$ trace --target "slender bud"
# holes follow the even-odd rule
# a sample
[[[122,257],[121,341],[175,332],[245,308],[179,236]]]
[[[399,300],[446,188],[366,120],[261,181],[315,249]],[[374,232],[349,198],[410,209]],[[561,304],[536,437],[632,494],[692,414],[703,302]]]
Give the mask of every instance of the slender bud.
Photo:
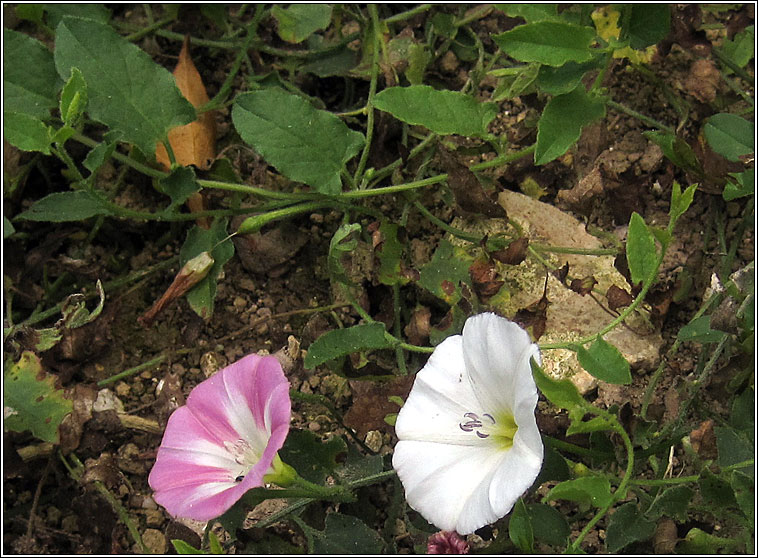
[[[213,265],[214,261],[209,252],[206,251],[191,259],[185,264],[176,276],[173,282],[164,293],[159,300],[157,300],[151,308],[141,316],[138,320],[144,327],[150,327],[155,319],[159,312],[163,310],[169,303],[182,296],[203,279],[205,278]]]

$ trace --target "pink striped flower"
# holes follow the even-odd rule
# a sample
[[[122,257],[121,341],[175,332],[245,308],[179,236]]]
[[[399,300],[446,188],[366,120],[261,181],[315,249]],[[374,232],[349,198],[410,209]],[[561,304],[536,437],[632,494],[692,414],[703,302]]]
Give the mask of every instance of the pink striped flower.
[[[276,357],[251,354],[221,370],[195,387],[190,394],[185,405],[174,412],[168,422],[155,464],[147,480],[154,491],[154,499],[172,515],[202,521],[210,520],[224,513],[251,488],[262,486],[266,475],[277,471],[282,465],[277,454],[288,434],[291,412],[288,382]]]

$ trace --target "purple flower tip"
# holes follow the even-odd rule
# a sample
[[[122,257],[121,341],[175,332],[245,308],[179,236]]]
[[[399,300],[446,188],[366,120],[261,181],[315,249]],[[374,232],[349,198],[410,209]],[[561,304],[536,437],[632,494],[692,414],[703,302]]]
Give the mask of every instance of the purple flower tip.
[[[155,464],[149,475],[149,484],[154,491],[154,499],[172,515],[206,522],[224,513],[248,490],[263,484],[263,477],[269,470],[288,433],[291,413],[288,382],[276,357],[253,355],[245,357],[221,370],[195,387],[190,394],[185,405],[174,412],[168,422]]]
[[[427,554],[469,554],[469,544],[456,531],[440,531],[429,537],[427,545]]]

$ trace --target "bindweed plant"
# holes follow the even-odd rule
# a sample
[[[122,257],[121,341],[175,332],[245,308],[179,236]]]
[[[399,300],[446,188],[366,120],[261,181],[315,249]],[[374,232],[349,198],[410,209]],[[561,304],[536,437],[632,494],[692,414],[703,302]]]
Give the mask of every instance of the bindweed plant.
[[[164,553],[167,538],[178,553],[639,552],[673,553],[748,552],[754,547],[754,154],[752,14],[741,7],[651,4],[362,5],[119,5],[17,5],[14,24],[4,30],[4,242],[14,252],[4,271],[5,431],[23,459],[56,454],[78,485],[93,483],[139,550]],[[97,436],[86,438],[105,412],[115,413],[116,424],[145,432],[117,449],[117,463]],[[137,491],[162,507],[161,519],[129,511]],[[144,295],[134,312],[118,310],[150,281],[161,279],[162,295]],[[24,536],[32,540],[47,473],[39,481]],[[122,397],[137,393],[131,412],[111,401],[111,386]],[[199,521],[202,540],[175,525]],[[240,338],[218,366],[218,347]],[[135,474],[127,489],[113,479]],[[272,323],[291,318],[286,331]]]

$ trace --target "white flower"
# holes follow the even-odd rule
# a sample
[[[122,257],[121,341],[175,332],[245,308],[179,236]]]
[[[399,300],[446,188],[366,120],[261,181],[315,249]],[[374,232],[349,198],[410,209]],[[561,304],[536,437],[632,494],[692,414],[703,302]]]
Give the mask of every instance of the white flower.
[[[394,451],[393,465],[405,489],[408,504],[439,529],[468,534],[506,515],[517,500],[534,482],[542,466],[543,446],[534,413],[537,401],[537,389],[531,373],[530,357],[540,362],[539,350],[521,327],[490,312],[469,318],[464,325],[463,334],[449,337],[438,345],[424,368],[418,373],[413,387],[397,418],[396,431],[399,441]]]

